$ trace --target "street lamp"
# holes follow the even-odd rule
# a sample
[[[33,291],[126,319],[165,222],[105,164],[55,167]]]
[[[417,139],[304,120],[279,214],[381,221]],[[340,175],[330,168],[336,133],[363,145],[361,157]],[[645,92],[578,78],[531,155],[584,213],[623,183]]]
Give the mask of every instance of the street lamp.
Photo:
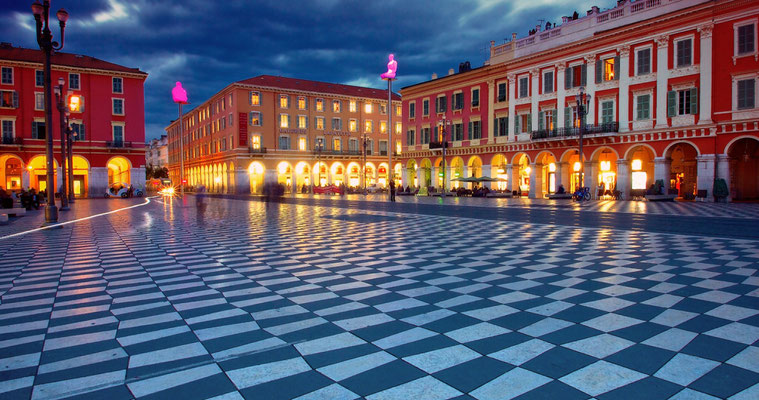
[[[445,197],[447,191],[446,178],[446,158],[447,136],[447,131],[451,124],[451,121],[446,119],[444,115],[440,123],[441,137],[440,137],[442,148],[442,164],[441,162],[442,170],[442,178],[443,183],[442,186],[441,197]]]
[[[397,62],[394,58],[394,54],[390,54],[388,58],[389,61],[387,65],[388,69],[386,72],[380,75],[381,79],[388,81],[388,104],[387,108],[388,120],[387,128],[388,132],[388,179],[388,188],[389,186],[389,180],[394,179],[392,172],[394,172],[392,164],[392,153],[393,135],[392,115],[393,111],[392,102],[392,81],[396,79],[397,67]],[[388,189],[389,196],[392,196],[391,191]]]
[[[73,139],[74,133],[71,128],[69,119],[70,115],[70,112],[80,112],[81,100],[78,95],[71,95],[69,98],[68,110],[66,112],[66,130],[67,136],[68,164],[69,165],[68,172],[68,188],[69,202],[70,204],[75,202],[75,198],[73,188]],[[80,134],[82,128],[80,124]]]
[[[61,43],[52,40],[52,35],[49,25],[50,0],[44,0],[42,4],[37,0],[31,6],[36,23],[36,34],[37,42],[44,55],[44,89],[45,111],[45,124],[47,132],[46,137],[47,142],[46,151],[47,177],[47,185],[46,189],[47,205],[45,209],[45,224],[55,224],[58,220],[58,211],[55,204],[55,183],[53,151],[52,127],[51,68],[51,54],[53,50],[57,51],[63,49],[65,25],[68,19],[68,14],[64,9],[60,9],[56,14],[59,21]],[[53,186],[52,195],[50,190],[51,182]]]
[[[180,165],[180,171],[179,175],[180,179],[180,194],[184,200],[184,167],[183,132],[182,104],[188,104],[188,100],[186,91],[182,86],[181,82],[177,81],[174,88],[172,90],[172,97],[174,102],[178,104],[179,122]]]
[[[364,132],[363,137],[363,158],[362,156],[363,162],[362,170],[363,172],[363,184],[364,194],[366,197],[367,193],[366,173],[367,153],[367,134],[368,133]]]
[[[62,184],[60,193],[61,197],[61,205],[60,210],[65,211],[69,210],[68,203],[67,189],[68,187],[67,182],[66,159],[67,161],[66,138],[66,114],[68,111],[64,98],[64,88],[65,80],[61,76],[58,80],[58,85],[54,89],[56,100],[56,105],[60,115],[61,150],[61,176]]]
[[[575,97],[577,104],[577,108],[578,118],[580,119],[579,138],[579,153],[580,169],[579,173],[580,187],[581,191],[584,187],[584,164],[583,141],[583,137],[586,126],[585,121],[586,112],[591,100],[591,95],[584,92],[584,87],[580,87],[579,92]]]

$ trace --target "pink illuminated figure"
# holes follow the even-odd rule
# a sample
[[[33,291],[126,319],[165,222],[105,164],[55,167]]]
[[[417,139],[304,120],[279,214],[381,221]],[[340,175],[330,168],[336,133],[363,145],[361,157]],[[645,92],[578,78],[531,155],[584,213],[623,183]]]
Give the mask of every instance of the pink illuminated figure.
[[[395,79],[396,75],[397,67],[397,61],[394,60],[394,55],[390,53],[389,57],[389,61],[387,65],[388,69],[388,71],[382,74],[381,73],[381,78],[384,79]]]
[[[188,104],[187,97],[187,92],[182,86],[181,82],[176,82],[176,86],[172,89],[173,102],[183,104]]]

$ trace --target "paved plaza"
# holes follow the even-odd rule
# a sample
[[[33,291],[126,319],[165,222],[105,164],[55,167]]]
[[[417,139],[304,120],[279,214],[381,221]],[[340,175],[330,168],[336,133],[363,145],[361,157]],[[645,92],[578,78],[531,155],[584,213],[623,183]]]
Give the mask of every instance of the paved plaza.
[[[399,203],[324,196],[289,198],[269,204],[254,198],[210,198],[205,212],[199,213],[194,200],[166,202],[160,199],[82,200],[62,217],[67,221],[128,207],[124,210],[70,223],[59,229],[24,232],[41,226],[41,210],[0,228],[0,398],[22,399],[97,398],[266,399],[668,399],[758,399],[759,389],[759,208],[752,204],[556,203],[493,199],[399,199]]]

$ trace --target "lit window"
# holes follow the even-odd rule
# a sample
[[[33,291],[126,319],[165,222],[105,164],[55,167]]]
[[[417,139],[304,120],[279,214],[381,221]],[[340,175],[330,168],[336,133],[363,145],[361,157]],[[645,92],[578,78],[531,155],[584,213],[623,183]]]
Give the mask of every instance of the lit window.
[[[372,113],[372,111],[373,107],[371,103],[366,103],[365,106],[365,113]]]
[[[339,100],[334,100],[333,103],[333,112],[338,113],[342,112],[341,111],[341,101]]]
[[[374,121],[369,120],[365,121],[365,132],[367,132],[368,133],[373,131],[373,122]]]
[[[339,138],[334,138],[333,141],[333,150],[336,151],[340,151],[341,149],[341,139]]]
[[[647,189],[647,176],[646,172],[638,171],[633,171],[632,174],[632,189],[636,190]]]
[[[349,112],[356,112],[357,110],[357,104],[355,100],[351,100],[349,103]]]
[[[315,102],[315,107],[316,111],[323,112],[324,110],[324,103],[323,99],[316,99]]]
[[[280,107],[283,108],[289,108],[289,96],[285,95],[280,95]]]
[[[402,107],[401,105],[397,105],[396,108],[396,116],[402,116]]]
[[[305,110],[307,107],[307,102],[305,97],[303,96],[299,96],[298,99],[298,109],[301,110]]]
[[[631,167],[633,171],[640,171],[642,168],[642,162],[640,159],[636,159],[632,161]]]
[[[401,134],[402,130],[402,124],[400,122],[396,122],[395,127],[395,133],[397,134]]]
[[[401,154],[402,145],[400,140],[399,140],[397,141],[396,142],[396,152],[397,154]]]
[[[386,133],[387,131],[387,125],[386,121],[381,121],[380,124],[380,132],[382,133]]]
[[[316,117],[315,120],[316,129],[320,130],[324,130],[324,118],[322,117]]]
[[[603,61],[603,66],[604,70],[603,71],[604,75],[603,77],[604,81],[608,81],[616,79],[615,78],[615,66],[614,64],[615,60],[614,58],[610,58]]]
[[[257,150],[261,148],[261,137],[259,136],[252,136],[251,142],[252,148]]]
[[[281,114],[280,117],[280,127],[283,128],[289,128],[289,115],[285,114]]]
[[[298,128],[301,129],[307,129],[307,116],[298,116]]]
[[[355,119],[351,119],[349,122],[349,131],[352,132],[356,132],[357,128],[357,123]]]
[[[249,119],[249,124],[253,126],[260,126],[261,124],[261,113],[259,112],[250,112],[249,116],[250,120]]]
[[[610,161],[601,161],[600,163],[600,167],[601,171],[610,171],[611,167]]]
[[[555,163],[550,163],[548,166],[549,173],[550,172],[554,172],[556,171],[556,167]]]
[[[581,164],[578,160],[578,162],[575,162],[573,166],[573,170],[576,172],[579,172],[581,168]]]
[[[307,148],[306,138],[300,137],[298,143],[298,149],[301,151],[305,151]]]
[[[250,105],[252,105],[256,106],[260,105],[260,93],[258,92],[251,91],[250,94]]]

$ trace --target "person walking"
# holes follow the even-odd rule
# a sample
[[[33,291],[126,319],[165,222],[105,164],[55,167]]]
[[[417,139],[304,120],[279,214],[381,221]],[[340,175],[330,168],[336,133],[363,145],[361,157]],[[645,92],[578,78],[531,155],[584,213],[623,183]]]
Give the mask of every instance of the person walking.
[[[395,185],[394,180],[391,179],[389,183],[390,193],[390,200],[391,202],[395,202],[397,200],[395,199],[396,193],[396,189]]]

